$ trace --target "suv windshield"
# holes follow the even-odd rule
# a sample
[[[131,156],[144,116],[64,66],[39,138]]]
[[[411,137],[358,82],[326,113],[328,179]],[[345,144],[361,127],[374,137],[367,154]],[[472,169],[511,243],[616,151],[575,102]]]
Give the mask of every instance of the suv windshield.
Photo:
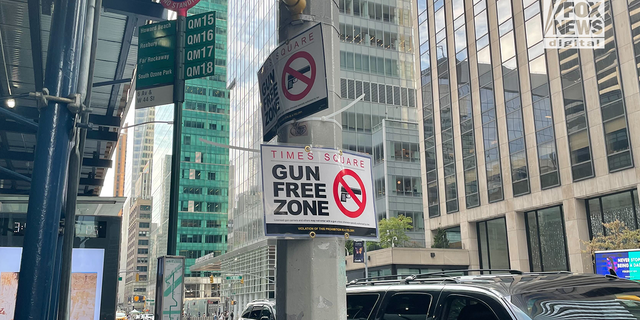
[[[640,320],[640,285],[632,282],[616,282],[609,286],[595,285],[557,288],[550,290],[544,290],[513,295],[510,301],[527,316],[522,319],[543,320],[568,319],[619,319]]]

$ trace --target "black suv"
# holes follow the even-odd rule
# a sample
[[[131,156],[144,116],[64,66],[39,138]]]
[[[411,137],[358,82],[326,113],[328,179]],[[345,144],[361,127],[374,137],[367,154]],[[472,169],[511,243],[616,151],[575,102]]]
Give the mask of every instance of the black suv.
[[[515,270],[494,270],[489,272],[506,272],[506,274],[498,274],[467,276],[448,276],[447,272],[407,276],[390,276],[351,281],[347,286],[347,319],[372,320],[498,320],[515,319],[519,320],[590,319],[640,319],[640,283],[615,277],[592,274],[576,274],[567,272],[547,273],[525,273]]]

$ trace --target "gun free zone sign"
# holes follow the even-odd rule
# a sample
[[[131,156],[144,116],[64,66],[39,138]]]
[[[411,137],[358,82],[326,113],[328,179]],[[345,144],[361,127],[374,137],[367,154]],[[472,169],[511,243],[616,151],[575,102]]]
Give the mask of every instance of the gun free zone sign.
[[[375,208],[375,201],[370,156],[361,154],[342,152],[333,149],[315,148],[308,152],[302,147],[262,145],[261,150],[264,206],[265,212],[265,235],[270,236],[288,237],[301,236],[307,237],[312,233],[318,236],[344,236],[348,234],[350,238],[372,240],[378,238]]]

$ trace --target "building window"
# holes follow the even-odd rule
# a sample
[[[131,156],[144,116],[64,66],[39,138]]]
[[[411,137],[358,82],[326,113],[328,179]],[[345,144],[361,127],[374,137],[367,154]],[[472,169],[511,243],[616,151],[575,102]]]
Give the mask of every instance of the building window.
[[[640,79],[640,37],[637,35],[640,35],[640,0],[628,0],[630,17],[630,25],[632,29],[631,31],[633,36],[633,45],[635,52],[635,57],[637,68],[637,72]]]
[[[208,202],[207,205],[207,212],[222,212],[222,204],[217,202]]]
[[[137,271],[143,272],[147,272],[148,271],[148,267],[146,266],[137,266]]]
[[[640,203],[638,199],[638,193],[637,189],[590,199],[586,200],[589,225],[590,229],[590,239],[597,235],[606,235],[607,233],[602,223],[610,223],[617,220],[623,222],[625,226],[632,230],[639,229],[638,214],[640,210]]]
[[[181,220],[181,227],[201,227],[201,220],[189,219],[185,219]]]
[[[470,84],[470,76],[465,19],[464,6],[464,1],[454,1],[452,5],[454,18],[456,22],[455,27],[454,36],[456,64],[458,102],[459,115],[462,149],[462,154],[464,173],[466,209],[480,206],[479,190],[477,173],[475,140],[472,98]]]
[[[186,145],[190,145],[191,143],[191,136],[186,135],[185,137],[184,135],[184,143],[182,144]]]
[[[506,225],[505,217],[477,223],[478,247],[479,251],[480,265],[481,269],[509,269],[510,267]]]
[[[529,17],[525,23],[525,28],[528,53],[530,78],[531,96],[533,104],[534,120],[536,135],[541,188],[545,189],[561,185],[560,181],[558,157],[556,146],[553,117],[547,68],[546,56],[543,49],[544,42],[542,36],[542,19],[539,10],[540,3],[536,2],[531,5],[537,7],[538,13]]]
[[[477,54],[477,64],[480,100],[482,119],[483,141],[484,145],[486,174],[488,194],[488,202],[495,202],[503,200],[504,196],[500,158],[499,142],[496,118],[495,97],[489,40],[486,4],[486,0],[482,0],[475,5],[474,10],[475,35]]]
[[[443,6],[435,10],[436,24],[436,45],[437,77],[438,81],[434,84],[438,89],[441,132],[444,173],[446,208],[447,213],[458,212],[458,193],[455,161],[456,163],[454,142],[453,117],[451,101],[451,96],[449,64],[447,44],[447,37],[445,27],[445,10]]]
[[[180,256],[183,256],[188,259],[196,259],[200,257],[201,255],[201,250],[180,250],[179,253]]]
[[[183,193],[186,194],[202,194],[202,188],[200,187],[183,187]]]
[[[208,175],[208,180],[216,180],[216,173],[214,172],[209,172]]]
[[[535,272],[556,271],[568,271],[569,269],[563,213],[561,205],[554,207],[525,213],[525,220],[526,224],[529,253],[530,270]]]
[[[420,15],[421,19],[419,27],[420,51],[420,67],[422,103],[422,109],[424,136],[425,158],[426,164],[427,194],[428,216],[433,217],[440,216],[438,182],[435,134],[434,112],[433,99],[433,88],[430,55],[429,40],[429,24],[427,20],[427,15],[425,10],[425,14]],[[377,98],[372,85],[372,101]]]
[[[421,178],[417,177],[397,176],[393,176],[392,180],[395,186],[391,189],[395,191],[394,194],[398,195],[422,197],[422,189]]]
[[[202,241],[202,235],[193,235],[181,234],[180,237],[180,242],[185,243],[201,243]]]
[[[140,205],[140,210],[143,211],[151,211],[151,206],[149,205]]]
[[[515,41],[513,27],[513,21],[510,0],[499,0],[497,3],[498,20],[500,24],[499,32],[500,38],[500,48],[502,68],[502,76],[503,82],[506,120],[508,135],[513,195],[518,196],[530,193],[528,164],[527,164],[525,136],[522,109]]]
[[[144,258],[145,257],[141,258],[137,258],[137,263],[141,264],[145,264],[148,263],[148,258]]]
[[[626,110],[620,75],[619,68],[613,19],[611,12],[611,8],[610,1],[605,1],[605,49],[594,49],[594,55],[602,118],[604,128],[605,140],[608,162],[609,171],[615,171],[633,166],[633,162],[630,147],[629,135],[627,127]]]
[[[412,228],[407,230],[410,231],[419,232],[424,231],[424,216],[423,212],[414,212],[398,211],[394,213],[394,216],[401,216],[401,215],[412,219]]]
[[[143,248],[139,248],[137,251],[138,254],[148,254],[148,249],[144,248],[143,250]]]
[[[432,248],[443,248],[458,249],[462,249],[461,233],[459,225],[458,227],[449,228],[445,229],[432,230],[432,234],[434,237],[434,245],[432,245]],[[436,237],[442,237],[438,241],[447,240],[442,242],[445,246],[435,246]]]
[[[207,220],[206,225],[207,228],[218,228],[222,226],[222,225],[221,221],[215,220]]]
[[[139,228],[149,228],[149,223],[145,222],[140,222],[139,224]]]
[[[589,137],[589,128],[583,89],[583,82],[581,74],[579,50],[575,49],[559,49],[559,56],[562,88],[569,147],[573,181],[583,180],[594,176],[590,138]]]
[[[138,240],[138,245],[149,245],[149,241],[147,240]]]

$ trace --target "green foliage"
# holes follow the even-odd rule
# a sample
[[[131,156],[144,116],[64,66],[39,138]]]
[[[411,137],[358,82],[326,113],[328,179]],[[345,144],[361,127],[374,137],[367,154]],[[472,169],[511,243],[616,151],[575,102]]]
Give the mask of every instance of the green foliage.
[[[379,248],[388,248],[393,246],[398,247],[405,247],[410,238],[406,234],[406,230],[412,229],[412,219],[403,215],[399,215],[398,217],[392,217],[388,219],[382,219],[379,223],[380,241],[378,244]],[[376,249],[368,249],[369,250]]]
[[[449,248],[449,240],[447,239],[445,230],[439,228],[435,230],[433,241],[432,248]]]
[[[623,222],[617,220],[609,223],[603,223],[604,228],[606,231],[606,235],[600,234],[595,235],[591,241],[583,241],[587,248],[585,252],[590,253],[592,257],[595,257],[595,251],[611,250],[635,249],[640,248],[640,229],[634,230],[628,229]]]
[[[354,241],[352,240],[346,240],[345,245],[345,247],[348,251],[349,255],[353,255],[353,245]]]

